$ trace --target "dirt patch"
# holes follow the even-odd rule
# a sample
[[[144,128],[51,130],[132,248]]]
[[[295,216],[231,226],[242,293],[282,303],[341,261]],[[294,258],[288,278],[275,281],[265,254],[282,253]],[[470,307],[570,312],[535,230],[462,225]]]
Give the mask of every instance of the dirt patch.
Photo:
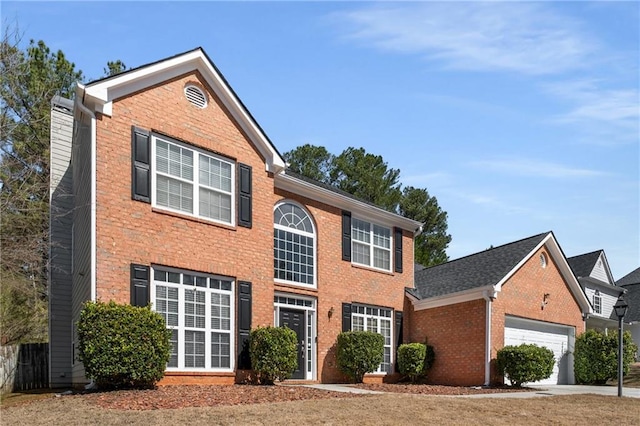
[[[466,395],[511,392],[535,391],[537,389],[525,388],[514,388],[505,386],[501,387],[474,387],[446,386],[417,384],[360,384],[356,385],[350,385],[360,388],[369,390],[396,393],[404,393],[428,395]]]

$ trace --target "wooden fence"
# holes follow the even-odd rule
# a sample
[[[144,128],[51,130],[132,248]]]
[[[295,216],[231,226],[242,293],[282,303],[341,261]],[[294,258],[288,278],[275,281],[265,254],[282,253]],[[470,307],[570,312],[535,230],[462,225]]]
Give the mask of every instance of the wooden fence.
[[[49,347],[48,343],[30,343],[13,346],[4,346],[0,348],[0,385],[3,392],[15,392],[36,389],[49,388],[49,374],[48,355]]]

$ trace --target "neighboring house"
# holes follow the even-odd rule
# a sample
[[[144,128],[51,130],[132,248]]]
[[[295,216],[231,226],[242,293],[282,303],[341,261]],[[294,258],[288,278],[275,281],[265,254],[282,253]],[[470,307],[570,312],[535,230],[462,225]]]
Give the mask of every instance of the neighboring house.
[[[251,327],[289,325],[298,335],[298,366],[292,378],[325,382],[344,381],[335,361],[336,336],[343,330],[372,330],[385,335],[385,359],[370,380],[378,380],[394,370],[396,347],[402,341],[404,288],[413,286],[413,242],[420,224],[289,172],[283,158],[201,48],[84,85],[78,84],[75,100],[54,99],[52,108],[51,171],[50,375],[52,388],[87,383],[78,355],[76,325],[83,303],[92,299],[151,307],[163,316],[172,332],[172,352],[163,383],[231,383],[242,378],[248,363],[244,347]]]
[[[532,343],[548,347],[554,352],[556,360],[552,376],[541,384],[574,384],[572,353],[576,336],[585,330],[583,316],[590,312],[590,305],[568,264],[552,232],[548,232],[415,272],[415,289],[405,289],[410,303],[405,311],[405,318],[409,323],[408,341],[427,342],[434,347],[436,359],[432,369],[428,374],[428,380],[433,383],[461,385],[485,385],[497,381],[494,363],[498,350],[505,346]]]
[[[619,296],[619,295],[625,291],[616,285],[610,270],[609,265],[603,250],[598,250],[593,252],[571,257],[567,259],[570,266],[592,306],[592,312],[586,319],[586,329],[593,329],[607,333],[611,330],[615,332],[618,328],[618,320],[613,308]]]
[[[626,329],[630,330],[634,342],[640,346],[640,268],[638,268],[616,281],[616,285],[624,289],[626,292],[624,297],[628,305],[628,309],[624,319]]]

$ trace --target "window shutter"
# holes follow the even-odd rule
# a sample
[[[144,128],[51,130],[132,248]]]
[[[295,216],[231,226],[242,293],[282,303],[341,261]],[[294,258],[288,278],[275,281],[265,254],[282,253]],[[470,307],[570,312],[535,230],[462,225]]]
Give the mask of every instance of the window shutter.
[[[398,228],[394,228],[394,258],[395,272],[399,273],[403,273],[403,250],[402,229]]]
[[[351,212],[347,211],[342,211],[342,260],[351,261]]]
[[[238,340],[237,344],[238,350],[238,369],[251,369],[251,366],[249,350],[249,340],[251,328],[252,316],[252,282],[240,281],[238,283]]]
[[[238,186],[238,225],[249,228],[252,228],[252,168],[247,165],[239,163],[238,166],[239,179]]]
[[[396,358],[395,369],[399,372],[398,368],[397,355],[397,349],[403,342],[403,311],[395,311],[395,321],[394,328],[395,326],[396,348],[395,352]]]
[[[151,182],[150,169],[150,134],[148,131],[132,126],[132,199],[149,203],[151,202],[150,195],[150,186]]]
[[[352,305],[349,303],[343,303],[342,306],[342,332],[351,331],[352,326],[351,322],[352,312]]]
[[[150,271],[149,266],[135,264],[131,264],[131,277],[130,302],[132,306],[137,306],[144,307],[149,305],[150,299],[149,285]]]

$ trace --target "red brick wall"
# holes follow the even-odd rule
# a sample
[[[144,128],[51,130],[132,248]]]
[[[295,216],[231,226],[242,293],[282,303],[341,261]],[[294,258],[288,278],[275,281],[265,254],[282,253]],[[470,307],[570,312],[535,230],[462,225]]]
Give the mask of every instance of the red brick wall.
[[[428,338],[428,343],[434,347],[435,355],[435,362],[427,377],[428,383],[455,385],[482,385],[485,380],[485,339],[486,301],[482,299],[452,305],[417,311],[409,310],[411,319],[409,341],[414,342],[423,342]]]
[[[264,161],[221,104],[217,102],[198,73],[192,73],[113,102],[113,117],[100,116],[97,125],[97,298],[129,303],[130,263],[156,264],[235,277],[253,283],[253,326],[273,324],[273,291],[281,291],[317,297],[318,361],[318,380],[333,381],[342,379],[335,366],[333,350],[336,337],[341,330],[341,303],[354,301],[399,309],[403,307],[404,288],[413,284],[413,234],[405,231],[403,239],[404,274],[384,273],[354,266],[341,260],[341,210],[275,189],[273,177],[265,171]],[[151,205],[131,200],[131,125],[156,131],[218,153],[253,167],[253,225],[251,229],[219,225],[176,214],[153,210]],[[273,283],[273,205],[283,199],[294,199],[303,204],[313,216],[317,231],[317,254],[318,288],[311,290]],[[195,82],[209,93],[209,107],[199,110],[187,102],[183,94],[184,85]],[[196,375],[198,384],[216,376]],[[167,381],[173,383],[181,381],[174,373]],[[228,381],[228,375],[219,375],[222,382]],[[189,381],[195,376],[184,375],[182,380]],[[328,313],[333,306],[334,314],[329,320]]]

